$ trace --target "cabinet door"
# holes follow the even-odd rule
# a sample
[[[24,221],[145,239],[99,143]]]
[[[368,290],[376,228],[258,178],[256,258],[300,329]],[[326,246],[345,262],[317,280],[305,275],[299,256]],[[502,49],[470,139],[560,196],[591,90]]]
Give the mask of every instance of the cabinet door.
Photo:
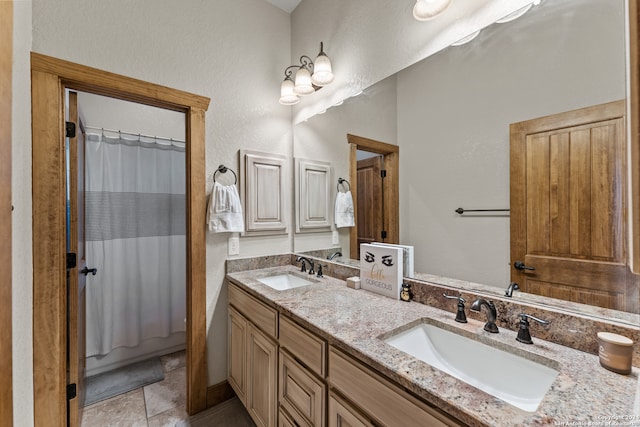
[[[277,395],[277,344],[249,323],[248,328],[248,385],[246,407],[258,427],[276,427]]]
[[[328,427],[373,427],[373,424],[345,401],[336,395],[331,393],[329,397],[328,410]]]
[[[228,372],[227,377],[230,384],[243,404],[246,404],[247,372],[246,353],[247,331],[247,323],[246,319],[232,308],[229,306],[228,337]]]

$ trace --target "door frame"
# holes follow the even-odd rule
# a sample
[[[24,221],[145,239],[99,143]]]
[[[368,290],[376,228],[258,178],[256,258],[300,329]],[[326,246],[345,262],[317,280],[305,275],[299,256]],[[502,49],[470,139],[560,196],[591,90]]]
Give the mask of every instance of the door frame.
[[[186,218],[187,341],[186,345],[187,373],[187,412],[192,415],[206,408],[207,377],[206,354],[206,303],[205,232],[205,113],[210,102],[208,98],[31,52],[32,130],[33,270],[33,346],[34,414],[35,425],[67,426],[66,372],[67,356],[65,216],[65,155],[64,94],[66,88],[186,113]]]
[[[13,55],[13,1],[8,1],[0,2],[0,243],[0,275],[3,279],[0,285],[0,349],[0,415],[0,420],[7,421],[10,427],[13,423],[12,355],[12,236],[11,161],[12,135],[12,77]]]
[[[347,134],[347,141],[350,146],[350,189],[353,194],[357,194],[357,150],[363,150],[383,155],[383,167],[387,172],[386,178],[382,181],[385,195],[385,200],[383,200],[385,215],[383,226],[387,233],[387,242],[394,244],[399,243],[399,146],[390,144],[351,134]],[[357,259],[357,222],[355,227],[350,227],[350,258]],[[357,198],[354,199],[354,217],[357,221],[358,214]]]

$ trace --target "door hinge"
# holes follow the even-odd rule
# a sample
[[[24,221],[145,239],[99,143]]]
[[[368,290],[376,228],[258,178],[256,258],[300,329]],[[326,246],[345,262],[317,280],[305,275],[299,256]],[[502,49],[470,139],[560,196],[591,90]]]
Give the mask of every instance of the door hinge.
[[[67,400],[69,400],[74,399],[77,395],[77,387],[75,383],[71,384],[68,384],[66,387]]]
[[[74,138],[76,135],[76,126],[74,122],[68,122],[68,121],[65,123],[66,127],[66,137],[69,138]]]
[[[69,269],[75,268],[77,265],[77,260],[76,253],[67,253],[66,256],[66,268]]]
[[[380,171],[381,177],[382,178],[386,178],[387,174],[387,171],[383,169]]]
[[[386,239],[387,237],[387,231],[383,231],[385,230],[381,231],[381,237],[382,239]]]

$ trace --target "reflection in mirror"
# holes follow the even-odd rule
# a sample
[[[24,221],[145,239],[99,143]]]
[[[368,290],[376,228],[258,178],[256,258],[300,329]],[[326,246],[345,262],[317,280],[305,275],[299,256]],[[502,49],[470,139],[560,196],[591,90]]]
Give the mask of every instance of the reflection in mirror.
[[[345,100],[343,104],[296,126],[294,130],[294,155],[304,155],[305,151],[324,150],[326,159],[334,164],[337,176],[348,174],[349,150],[345,135],[349,133],[400,145],[400,243],[415,246],[415,266],[417,272],[461,280],[487,292],[503,296],[510,281],[510,228],[508,214],[461,216],[454,212],[456,208],[475,209],[509,208],[509,124],[625,98],[625,1],[573,0],[547,0],[517,20],[487,27],[474,40],[459,46],[452,46],[370,87],[360,96]],[[294,248],[298,251],[332,247],[330,243],[318,237],[315,241],[301,241],[296,235]],[[340,231],[340,245],[345,253],[349,252],[348,234]],[[552,302],[547,298],[529,296],[536,301]],[[517,290],[513,298],[529,298]]]

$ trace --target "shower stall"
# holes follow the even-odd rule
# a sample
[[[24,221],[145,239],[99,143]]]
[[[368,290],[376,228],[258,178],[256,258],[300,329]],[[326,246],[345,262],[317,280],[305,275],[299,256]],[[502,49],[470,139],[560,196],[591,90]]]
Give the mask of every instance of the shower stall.
[[[86,289],[86,375],[91,376],[139,361],[185,349],[186,272],[185,193],[185,143],[177,140],[87,127],[85,170],[85,230],[87,258],[98,271],[97,276],[88,275]]]

